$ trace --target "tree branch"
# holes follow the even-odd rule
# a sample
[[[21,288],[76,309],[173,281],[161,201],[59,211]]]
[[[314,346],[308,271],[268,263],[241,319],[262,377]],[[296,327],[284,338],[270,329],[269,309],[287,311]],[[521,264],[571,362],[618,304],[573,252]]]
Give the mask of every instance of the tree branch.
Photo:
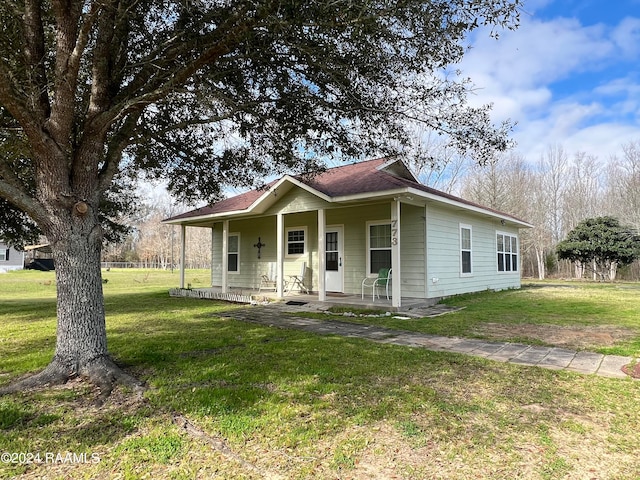
[[[5,199],[16,207],[29,215],[37,224],[41,225],[47,222],[47,216],[45,208],[34,198],[12,182],[0,178],[0,196]],[[0,166],[0,173],[4,178],[6,167],[5,163]]]
[[[186,42],[182,42],[182,33],[178,32],[172,36],[170,41],[164,44],[163,48],[152,52],[142,64],[145,65],[119,95],[120,100],[109,111],[105,113],[102,122],[106,125],[125,114],[132,109],[145,107],[167,96],[168,93],[185,84],[197,71],[233,50],[238,44],[240,39],[257,23],[257,19],[245,16],[248,11],[248,6],[239,10],[211,33],[201,40],[200,44],[207,44],[211,46],[181,67],[176,68],[175,59],[180,56],[189,57],[192,53],[193,46]]]
[[[76,50],[78,43],[79,21],[81,17],[84,3],[76,1],[72,2],[61,0],[52,0],[52,6],[56,21],[55,81],[53,99],[50,118],[46,123],[45,128],[50,132],[52,137],[62,151],[71,152],[71,139],[69,134],[72,130],[74,118],[74,111],[76,104],[76,92],[81,52]]]
[[[27,83],[27,87],[30,91],[29,96],[29,105],[34,114],[37,118],[37,123],[43,124],[45,119],[49,116],[50,110],[49,100],[47,91],[48,83],[45,65],[45,44],[44,29],[41,16],[41,2],[36,0],[25,0],[25,7],[24,20],[25,36],[24,34]]]
[[[101,194],[105,192],[109,187],[114,177],[118,172],[124,149],[131,144],[131,137],[139,119],[142,114],[142,110],[130,114],[124,122],[124,124],[108,143],[107,153],[105,157],[105,162],[101,169],[98,178],[98,189]]]

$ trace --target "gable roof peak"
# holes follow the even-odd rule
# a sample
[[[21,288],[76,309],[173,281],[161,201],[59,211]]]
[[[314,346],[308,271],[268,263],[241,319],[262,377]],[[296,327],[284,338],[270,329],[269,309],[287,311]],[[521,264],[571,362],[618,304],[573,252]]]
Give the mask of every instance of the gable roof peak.
[[[419,183],[419,182],[404,162],[400,158],[396,157],[397,158],[391,158],[377,168],[380,170],[400,178],[414,182]]]

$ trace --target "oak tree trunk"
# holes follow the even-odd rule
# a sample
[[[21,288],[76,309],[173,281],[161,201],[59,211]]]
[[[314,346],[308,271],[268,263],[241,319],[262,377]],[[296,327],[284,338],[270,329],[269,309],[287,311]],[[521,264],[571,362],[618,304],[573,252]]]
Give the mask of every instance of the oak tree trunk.
[[[100,389],[99,405],[107,398],[117,382],[133,388],[137,394],[142,394],[142,383],[124,371],[113,362],[108,353],[106,327],[100,258],[102,243],[102,230],[94,209],[84,202],[78,202],[72,207],[70,215],[68,210],[62,209],[52,216],[47,235],[53,252],[57,289],[57,337],[55,353],[51,362],[42,372],[0,389],[1,394],[50,385],[61,384],[77,376],[83,377]]]
[[[52,245],[56,276],[58,305],[57,310],[57,339],[54,360],[66,369],[70,375],[81,374],[83,368],[108,356],[105,317],[100,264],[101,236],[95,233],[100,228],[96,224],[90,233],[71,225],[65,233],[64,238],[55,239]]]

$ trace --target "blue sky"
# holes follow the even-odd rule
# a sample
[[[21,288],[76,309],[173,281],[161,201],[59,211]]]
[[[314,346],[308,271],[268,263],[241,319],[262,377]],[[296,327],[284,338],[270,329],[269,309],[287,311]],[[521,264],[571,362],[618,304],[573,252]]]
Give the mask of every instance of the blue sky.
[[[497,41],[480,31],[468,40],[471,48],[460,65],[464,76],[469,76],[476,87],[472,103],[492,103],[496,122],[509,118],[517,123],[513,137],[518,143],[517,150],[529,160],[536,160],[552,146],[562,146],[567,153],[584,152],[606,161],[612,155],[620,155],[622,145],[634,141],[640,142],[640,0],[525,0],[521,16],[521,27],[514,31],[502,31]]]

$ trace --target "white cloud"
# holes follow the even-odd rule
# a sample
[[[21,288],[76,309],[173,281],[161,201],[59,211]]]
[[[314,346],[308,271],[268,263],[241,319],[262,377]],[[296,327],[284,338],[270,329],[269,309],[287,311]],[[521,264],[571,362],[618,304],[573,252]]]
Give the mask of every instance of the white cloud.
[[[609,59],[614,54],[615,44],[604,36],[605,30],[603,26],[582,27],[576,19],[560,19],[549,22],[541,22],[533,19],[526,22],[515,32],[506,32],[496,41],[484,35],[476,37],[471,49],[462,63],[462,70],[475,80],[477,74],[484,75],[497,79],[506,87],[518,87],[535,85],[564,78],[572,73],[593,68],[593,63]]]
[[[612,33],[612,39],[620,50],[627,56],[632,58],[638,56],[640,53],[640,18],[631,18],[629,17],[622,20],[621,22]]]
[[[640,139],[640,74],[636,66],[640,61],[640,19],[627,17],[614,26],[599,24],[584,27],[576,18],[557,18],[545,22],[524,13],[521,27],[514,32],[502,32],[498,42],[481,33],[471,39],[472,47],[460,66],[464,75],[471,78],[477,89],[469,100],[474,104],[493,103],[493,117],[497,123],[509,117],[518,123],[514,137],[519,145],[518,150],[530,159],[535,159],[551,145],[560,144],[569,152],[580,151],[606,158],[620,149],[621,144]],[[535,11],[545,0],[541,0],[528,11]],[[621,72],[626,64],[629,70]]]

